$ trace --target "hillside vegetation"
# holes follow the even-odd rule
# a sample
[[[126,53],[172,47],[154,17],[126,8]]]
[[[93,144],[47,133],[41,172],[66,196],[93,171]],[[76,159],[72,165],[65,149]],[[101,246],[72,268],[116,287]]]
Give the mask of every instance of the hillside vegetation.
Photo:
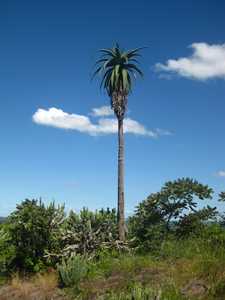
[[[218,212],[216,208],[208,205],[213,195],[213,190],[209,187],[189,178],[183,178],[165,184],[159,192],[152,194],[137,206],[133,215],[127,219],[126,224],[127,229],[126,240],[122,241],[118,239],[117,212],[113,209],[103,209],[99,211],[92,212],[85,208],[78,213],[71,211],[67,216],[63,206],[57,206],[53,203],[47,206],[41,201],[28,199],[22,202],[0,227],[0,300],[27,299],[64,299],[133,300],[146,299],[171,300],[186,299],[221,300],[225,299],[225,218],[223,212]],[[218,197],[218,201],[223,201],[225,195],[222,191]]]

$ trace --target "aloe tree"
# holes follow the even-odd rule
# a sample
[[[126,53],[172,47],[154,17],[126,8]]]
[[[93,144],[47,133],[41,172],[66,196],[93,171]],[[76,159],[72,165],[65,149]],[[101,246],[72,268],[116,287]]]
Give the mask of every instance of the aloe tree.
[[[125,238],[125,227],[124,204],[124,138],[123,123],[125,114],[127,107],[127,100],[132,88],[133,79],[136,78],[137,73],[142,76],[144,75],[137,66],[138,62],[137,58],[140,56],[139,52],[141,48],[125,51],[120,48],[117,43],[114,48],[100,49],[101,57],[96,63],[96,69],[94,76],[98,74],[102,75],[101,87],[105,89],[110,99],[112,109],[113,109],[118,121],[118,220],[119,238],[122,242]]]

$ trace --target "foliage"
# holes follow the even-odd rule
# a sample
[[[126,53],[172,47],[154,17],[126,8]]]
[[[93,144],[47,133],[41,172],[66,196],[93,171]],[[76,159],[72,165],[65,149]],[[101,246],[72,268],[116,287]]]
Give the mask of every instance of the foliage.
[[[225,192],[223,191],[219,193],[219,197],[218,201],[223,202],[225,201]]]
[[[85,208],[83,208],[78,215],[75,212],[71,211],[66,221],[65,227],[61,230],[60,241],[61,239],[62,249],[57,253],[49,253],[49,257],[70,257],[78,254],[91,257],[94,256],[98,256],[99,252],[104,248],[113,248],[114,243],[116,245],[115,241],[117,240],[117,222],[116,211],[113,209],[102,210],[94,212],[92,212]]]
[[[141,71],[138,67],[136,58],[140,56],[139,52],[142,48],[139,48],[127,51],[123,51],[117,43],[114,48],[110,49],[101,49],[100,52],[104,54],[102,56],[96,63],[98,66],[94,74],[94,76],[98,74],[103,74],[101,86],[102,86],[106,89],[109,96],[111,97],[114,92],[124,92],[125,95],[128,95],[131,90],[132,80],[132,75],[134,79],[137,74],[143,76]]]
[[[8,220],[9,228],[9,234],[11,238],[11,243],[15,248],[15,255],[14,264],[17,268],[29,271],[37,271],[41,269],[45,262],[44,256],[46,249],[51,250],[57,247],[58,242],[55,237],[56,233],[64,219],[64,207],[58,207],[57,209],[53,203],[46,207],[41,200],[29,200],[27,199],[17,206],[16,211],[11,214]]]
[[[181,238],[186,238],[191,235],[196,235],[201,236],[208,225],[206,222],[212,221],[210,222],[216,221],[216,217],[218,213],[215,207],[213,208],[209,206],[206,207],[198,211],[192,212],[188,214],[182,215],[176,227],[176,235]]]
[[[158,248],[164,238],[167,237],[174,232],[176,221],[180,219],[185,214],[188,212],[192,212],[196,213],[197,202],[196,201],[197,198],[201,200],[207,199],[211,199],[213,190],[206,185],[201,184],[195,180],[188,178],[183,178],[172,182],[170,181],[165,184],[159,192],[151,194],[148,198],[139,204],[137,208],[134,216],[130,218],[129,222],[131,235],[135,237],[138,243],[145,247],[145,248],[152,249]],[[202,213],[194,214],[194,217],[201,217],[206,211],[211,213],[211,208],[208,208],[202,211]]]
[[[15,258],[15,248],[10,237],[8,230],[7,225],[3,224],[5,225],[1,225],[0,230],[0,275],[7,274],[12,267],[13,269],[13,267],[12,263]]]
[[[166,300],[197,299],[184,293],[189,293],[188,288],[202,283],[206,287],[206,291],[201,298],[205,300],[223,299],[224,295],[225,269],[225,228],[223,222],[218,217],[216,209],[208,206],[198,209],[196,203],[198,198],[203,200],[211,197],[212,190],[190,179],[182,179],[165,185],[160,192],[149,196],[144,202],[140,204],[134,216],[130,218],[128,225],[132,238],[136,238],[136,244],[144,249],[145,253],[122,251],[130,248],[129,242],[121,244],[118,239],[116,211],[108,209],[92,212],[85,208],[79,213],[71,212],[66,218],[63,207],[56,208],[53,204],[46,206],[40,201],[32,200],[25,200],[8,219],[6,223],[0,225],[0,269],[4,274],[11,273],[18,268],[28,271],[36,271],[41,268],[57,262],[57,270],[48,267],[49,272],[45,275],[41,272],[33,276],[21,278],[21,272],[11,280],[7,287],[12,292],[22,299],[25,294],[31,297],[38,292],[38,297],[45,299],[53,298],[58,292],[57,279],[62,287],[67,287],[61,292],[70,294],[75,299],[97,299],[101,300],[126,299],[153,299]],[[52,283],[48,283],[44,278],[52,278]]]
[[[68,258],[67,260],[63,259],[61,263],[57,267],[62,285],[66,287],[74,287],[78,288],[78,286],[81,280],[87,275],[88,269],[88,265],[86,260],[82,257],[78,255]]]
[[[225,228],[219,224],[218,223],[214,223],[212,224],[208,224],[208,226],[205,226],[204,230],[201,233],[201,237],[203,241],[209,245],[210,245],[214,252],[216,252],[225,247]]]

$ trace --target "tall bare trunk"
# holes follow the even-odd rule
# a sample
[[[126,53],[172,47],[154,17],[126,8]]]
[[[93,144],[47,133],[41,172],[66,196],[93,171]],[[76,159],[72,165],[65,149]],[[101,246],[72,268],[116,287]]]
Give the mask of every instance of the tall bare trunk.
[[[125,226],[124,205],[124,143],[123,122],[123,118],[118,118],[118,222],[119,236],[119,240],[124,241],[125,239]]]

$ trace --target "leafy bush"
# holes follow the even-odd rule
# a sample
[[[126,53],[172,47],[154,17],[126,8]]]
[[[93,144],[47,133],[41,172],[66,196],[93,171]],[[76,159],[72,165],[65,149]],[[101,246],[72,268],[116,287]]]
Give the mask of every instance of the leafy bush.
[[[120,250],[126,248],[128,244],[117,241],[117,220],[116,211],[108,209],[94,212],[84,209],[78,214],[72,211],[65,219],[64,206],[55,207],[54,202],[47,207],[40,201],[27,199],[17,206],[16,210],[8,217],[6,226],[7,230],[6,235],[2,235],[2,240],[0,240],[0,248],[5,248],[0,258],[1,269],[15,270],[16,269],[28,272],[37,272],[49,265],[54,266],[62,260],[78,254],[91,257],[98,257],[102,251],[112,251],[116,248]]]
[[[0,275],[2,275],[7,274],[12,267],[12,263],[15,258],[15,248],[13,244],[12,245],[12,241],[8,231],[7,225],[1,225],[0,230]]]
[[[47,208],[41,201],[27,199],[17,206],[16,211],[12,213],[8,219],[8,233],[11,239],[11,243],[15,249],[14,265],[18,268],[27,271],[35,272],[40,270],[46,262],[44,256],[46,250],[52,251],[59,247],[59,242],[56,236],[56,232],[58,232],[60,226],[64,219],[64,207],[60,207],[56,208],[54,204],[50,204]]]
[[[88,265],[87,261],[83,258],[81,256],[77,255],[78,256],[71,257],[66,260],[64,258],[62,261],[57,267],[62,285],[65,287],[71,287],[78,288],[80,281],[87,275],[88,271]]]

